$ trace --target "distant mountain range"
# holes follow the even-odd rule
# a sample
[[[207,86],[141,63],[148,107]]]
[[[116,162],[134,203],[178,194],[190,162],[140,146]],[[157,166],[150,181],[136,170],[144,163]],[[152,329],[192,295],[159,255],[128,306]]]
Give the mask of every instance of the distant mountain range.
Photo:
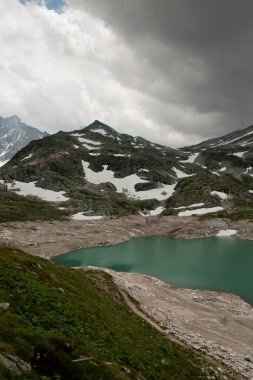
[[[9,160],[21,149],[25,146],[32,140],[39,139],[44,137],[49,134],[42,132],[37,129],[30,126],[21,121],[19,117],[15,116],[4,118],[0,117],[0,167]]]
[[[93,123],[82,129],[71,132],[60,132],[31,142],[17,153],[9,162],[0,169],[0,179],[10,182],[9,186],[25,195],[32,194],[53,202],[58,202],[59,206],[75,217],[87,219],[93,216],[117,216],[140,212],[146,215],[184,215],[212,213],[213,216],[231,216],[253,211],[253,126],[234,132],[222,137],[209,140],[193,146],[176,149],[153,143],[140,137],[135,137],[117,132],[111,127],[97,120]]]

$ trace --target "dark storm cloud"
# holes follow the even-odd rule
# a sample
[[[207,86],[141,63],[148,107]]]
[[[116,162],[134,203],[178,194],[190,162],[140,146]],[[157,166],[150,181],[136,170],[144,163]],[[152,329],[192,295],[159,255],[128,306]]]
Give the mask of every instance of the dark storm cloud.
[[[192,122],[184,124],[182,118],[172,122],[175,129],[179,128],[186,133],[196,133],[203,137],[222,134],[252,124],[253,118],[253,77],[252,73],[253,61],[253,25],[252,21],[253,11],[253,2],[245,0],[94,0],[69,0],[70,4],[82,7],[93,15],[100,18],[120,36],[136,54],[139,60],[143,62],[143,72],[132,70],[127,74],[123,68],[114,68],[119,80],[141,92],[145,92],[165,105],[175,104],[184,109],[189,109],[191,114],[205,117],[205,122],[194,123],[194,117]],[[161,112],[159,121],[166,126],[166,112]]]

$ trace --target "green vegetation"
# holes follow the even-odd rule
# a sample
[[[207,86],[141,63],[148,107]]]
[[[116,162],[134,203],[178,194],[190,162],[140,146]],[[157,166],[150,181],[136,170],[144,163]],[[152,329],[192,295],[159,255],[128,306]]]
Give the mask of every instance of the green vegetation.
[[[113,380],[147,379],[151,380],[219,378],[212,365],[206,362],[197,354],[165,339],[162,335],[129,310],[117,288],[111,280],[110,276],[100,271],[92,272],[70,269],[24,253],[25,252],[0,247],[0,303],[10,303],[8,308],[0,307],[0,354],[5,357],[13,355],[31,364],[32,369],[14,377],[18,379],[63,380],[77,380],[88,379]],[[13,375],[4,365],[0,363],[0,379],[13,379]]]
[[[194,176],[181,179],[178,182],[175,189],[175,193],[166,201],[166,208],[163,212],[163,215],[173,215],[178,214],[178,210],[173,209],[182,206],[188,206],[197,203],[204,203],[205,207],[223,206],[225,211],[203,215],[201,218],[225,217],[234,220],[246,218],[250,215],[253,208],[253,196],[248,191],[253,188],[253,181],[252,177],[244,176],[237,178],[230,174],[226,174],[219,176],[213,175],[210,173],[199,173]],[[227,193],[228,197],[225,201],[222,201],[219,196],[210,195],[212,191],[217,191]]]
[[[71,199],[65,202],[65,206],[75,210],[82,209],[83,212],[92,210],[95,214],[100,215],[112,216],[119,217],[137,213],[141,209],[151,209],[156,207],[160,204],[156,199],[148,200],[131,200],[120,194],[116,194],[110,190],[110,184],[104,184],[99,187],[105,191],[100,193],[89,189],[76,189],[69,191],[68,195]]]
[[[214,213],[206,214],[199,217],[199,219],[203,220],[206,219],[221,218],[225,218],[229,219],[233,221],[243,220],[244,219],[248,219],[251,221],[253,221],[253,209],[237,209],[239,210],[227,211],[221,211]]]
[[[25,197],[14,193],[10,191],[4,191],[1,187],[0,192],[0,222],[20,221],[43,220],[58,220],[63,219],[67,216],[64,212],[58,209],[47,202],[38,199],[34,197]]]

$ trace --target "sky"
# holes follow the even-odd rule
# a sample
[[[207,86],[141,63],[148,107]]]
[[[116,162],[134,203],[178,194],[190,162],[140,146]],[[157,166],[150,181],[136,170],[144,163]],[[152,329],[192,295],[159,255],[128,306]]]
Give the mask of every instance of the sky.
[[[0,115],[6,117],[15,114],[27,123],[42,130],[54,133],[60,130],[69,131],[85,126],[97,119],[109,125],[120,132],[142,137],[172,147],[191,145],[212,137],[216,137],[253,124],[253,4],[251,0],[60,0],[0,0],[0,45],[1,49],[0,70],[1,93],[0,100]]]

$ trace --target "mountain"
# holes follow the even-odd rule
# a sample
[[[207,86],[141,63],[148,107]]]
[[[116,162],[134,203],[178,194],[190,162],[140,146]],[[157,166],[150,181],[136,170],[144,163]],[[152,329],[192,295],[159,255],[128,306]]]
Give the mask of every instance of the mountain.
[[[253,126],[250,127],[240,130],[231,133],[221,137],[208,140],[194,146],[183,148],[187,151],[193,153],[197,153],[195,162],[196,162],[218,172],[222,172],[229,173],[239,178],[243,174],[253,175],[252,165],[253,167]]]
[[[208,148],[227,147],[231,146],[238,147],[253,147],[253,126],[249,126],[249,127],[239,130],[237,130],[221,137],[210,139],[193,146],[187,148],[197,151],[202,150]]]
[[[238,131],[218,139],[209,140],[198,145],[176,149],[153,143],[140,137],[135,137],[117,132],[111,127],[97,120],[90,125],[72,132],[61,132],[45,137],[41,140],[32,141],[15,155],[0,171],[1,182],[8,181],[7,186],[23,195],[36,195],[42,199],[56,203],[73,217],[87,219],[91,217],[119,216],[141,212],[147,215],[157,215],[161,213],[169,215],[184,215],[213,213],[213,216],[228,216],[232,218],[244,216],[253,216],[253,151],[251,145],[251,132],[253,137],[253,127]]]
[[[0,117],[0,166],[1,166],[15,155],[15,154],[32,140],[40,139],[47,135],[47,132],[42,132],[37,129],[30,126],[21,121],[19,117],[15,116],[4,118]]]

